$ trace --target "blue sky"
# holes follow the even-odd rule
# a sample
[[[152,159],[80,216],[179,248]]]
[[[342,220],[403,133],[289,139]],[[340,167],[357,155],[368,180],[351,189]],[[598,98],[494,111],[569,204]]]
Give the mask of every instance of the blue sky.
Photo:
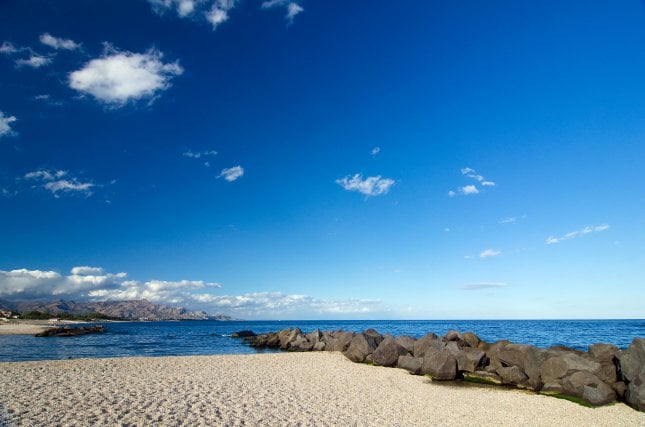
[[[600,2],[402,1],[398,3],[282,0],[17,1],[2,1],[0,8],[0,299],[146,299],[252,319],[345,319],[645,318],[645,198],[641,171],[645,157],[645,9],[642,1]]]

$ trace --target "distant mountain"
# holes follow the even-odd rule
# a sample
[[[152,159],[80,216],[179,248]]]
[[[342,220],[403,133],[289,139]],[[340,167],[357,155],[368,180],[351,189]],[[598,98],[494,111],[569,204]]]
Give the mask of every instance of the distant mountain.
[[[59,300],[50,302],[34,301],[14,301],[0,300],[0,310],[10,310],[15,312],[24,313],[32,311],[47,312],[57,316],[62,313],[77,314],[83,314],[95,312],[114,318],[134,320],[237,320],[231,317],[221,314],[210,316],[202,311],[189,311],[182,307],[174,307],[152,303],[146,300],[95,302],[80,302]]]

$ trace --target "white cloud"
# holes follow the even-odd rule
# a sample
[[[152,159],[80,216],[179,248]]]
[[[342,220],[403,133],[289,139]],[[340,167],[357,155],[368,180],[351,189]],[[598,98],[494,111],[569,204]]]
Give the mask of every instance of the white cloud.
[[[163,13],[170,9],[175,9],[179,17],[186,17],[190,15],[195,11],[196,7],[199,3],[203,3],[203,0],[148,0],[148,1],[157,13]]]
[[[219,153],[218,152],[214,150],[210,150],[195,152],[191,150],[182,153],[183,156],[190,158],[200,159],[202,157],[211,156],[215,156]]]
[[[17,120],[15,116],[7,116],[0,110],[0,137],[13,135],[15,133],[12,129],[10,125]]]
[[[39,68],[47,65],[52,62],[52,58],[50,57],[39,55],[33,52],[28,59],[17,59],[15,62],[18,67],[27,66],[34,68]]]
[[[451,190],[448,192],[448,196],[451,197],[455,197],[457,193],[455,191]]]
[[[467,195],[477,194],[480,192],[479,191],[475,185],[466,185],[466,186],[459,188],[459,190],[462,194]]]
[[[231,182],[235,181],[236,180],[244,175],[244,170],[240,165],[229,168],[225,168],[223,169],[218,177],[223,177],[226,181]]]
[[[209,11],[205,12],[205,16],[208,22],[210,22],[214,30],[229,18],[228,13],[235,5],[236,0],[216,0]]]
[[[83,193],[87,196],[92,195],[92,190],[96,185],[90,182],[81,182],[78,178],[72,177],[62,179],[68,175],[68,171],[59,170],[55,171],[43,170],[38,170],[25,174],[25,178],[31,180],[39,181],[42,187],[43,188],[51,192],[54,196],[58,198],[60,193]]]
[[[304,11],[304,8],[296,2],[288,0],[267,0],[262,3],[261,7],[264,9],[269,9],[277,7],[282,7],[286,9],[286,13],[285,18],[289,23],[292,23],[295,16]]]
[[[3,41],[2,45],[0,45],[0,54],[10,55],[19,51],[12,43],[7,41]]]
[[[482,258],[485,258],[497,256],[501,254],[501,251],[493,249],[487,249],[482,252],[481,252],[479,256]]]
[[[55,37],[47,33],[41,34],[39,39],[42,44],[46,45],[55,49],[74,50],[80,48],[81,45],[77,43],[70,39],[66,39]]]
[[[500,224],[514,224],[517,222],[517,218],[515,217],[506,217],[499,221]]]
[[[153,97],[159,92],[167,89],[171,86],[170,81],[175,77],[183,73],[183,69],[177,61],[172,63],[162,63],[163,54],[155,49],[151,49],[144,53],[134,53],[126,51],[119,51],[107,44],[103,55],[86,63],[82,68],[69,74],[69,86],[79,92],[89,94],[101,102],[119,107],[130,101]]]
[[[564,235],[559,237],[551,236],[548,237],[545,242],[547,244],[554,244],[559,243],[563,241],[571,239],[584,235],[595,232],[600,232],[608,230],[611,227],[607,224],[603,224],[601,225],[584,227],[583,229],[567,233]]]
[[[481,182],[481,185],[484,186],[495,186],[496,184],[494,182],[490,181],[485,181]]]
[[[461,286],[461,289],[466,290],[477,290],[488,289],[503,288],[507,286],[507,284],[506,283],[498,282],[481,282],[479,283],[474,283],[468,284]]]
[[[379,146],[377,146],[373,148],[372,149],[370,152],[371,155],[374,156],[378,155],[380,153],[381,149]]]
[[[363,179],[361,174],[356,174],[352,177],[348,176],[334,181],[348,191],[355,191],[368,196],[375,196],[387,193],[391,187],[395,184],[395,180],[388,178],[382,178],[380,175],[376,176],[371,176]]]
[[[82,266],[78,266],[71,269],[71,273],[74,275],[98,275],[103,274],[104,270],[103,268],[99,267]]]

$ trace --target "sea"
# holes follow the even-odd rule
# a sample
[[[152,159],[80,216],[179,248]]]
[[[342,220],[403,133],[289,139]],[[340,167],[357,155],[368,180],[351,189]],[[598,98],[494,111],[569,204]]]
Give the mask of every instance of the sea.
[[[315,330],[342,330],[359,332],[372,327],[382,334],[406,335],[418,338],[430,332],[442,335],[451,330],[475,332],[483,341],[492,342],[504,339],[519,343],[545,348],[555,345],[562,345],[581,350],[587,350],[588,346],[595,343],[611,343],[624,350],[636,337],[645,337],[645,319],[627,320],[384,320],[336,321],[183,321],[127,322],[102,322],[106,329],[104,334],[69,337],[51,337],[41,338],[28,335],[16,335],[0,336],[0,358],[1,362],[144,356],[148,357],[167,356],[240,354],[280,351],[271,349],[257,350],[244,344],[241,339],[231,338],[233,332],[245,330],[261,333],[297,327],[306,333]]]

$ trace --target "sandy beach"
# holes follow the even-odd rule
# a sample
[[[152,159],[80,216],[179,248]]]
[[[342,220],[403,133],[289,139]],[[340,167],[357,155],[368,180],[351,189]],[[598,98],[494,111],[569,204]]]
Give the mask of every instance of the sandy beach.
[[[32,321],[27,320],[19,320],[21,321],[0,322],[0,335],[35,335],[53,326],[47,321],[34,320]]]
[[[62,425],[348,425],[364,426],[387,425],[520,425],[645,426],[645,414],[621,404],[591,409],[566,401],[531,393],[490,387],[456,386],[433,383],[426,377],[414,376],[403,370],[352,363],[341,354],[323,352],[217,356],[98,359],[32,362],[0,363],[2,378],[0,382],[0,425],[33,426]]]

